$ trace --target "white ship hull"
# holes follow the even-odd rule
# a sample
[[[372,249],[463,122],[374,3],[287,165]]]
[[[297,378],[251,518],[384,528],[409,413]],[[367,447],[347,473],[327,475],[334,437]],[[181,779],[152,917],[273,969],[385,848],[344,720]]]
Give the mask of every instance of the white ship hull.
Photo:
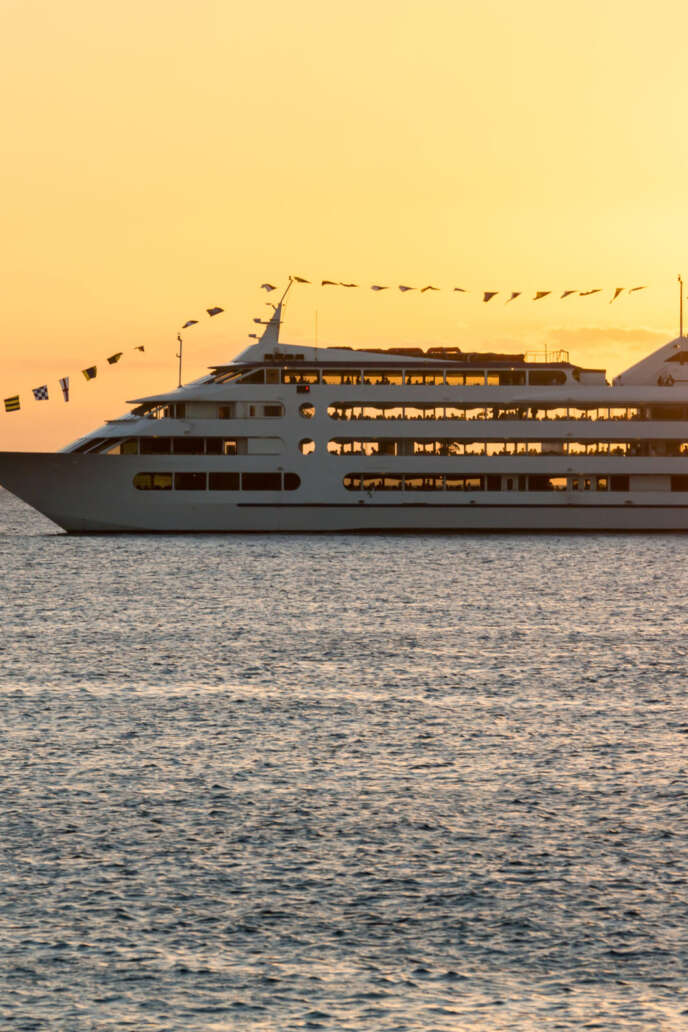
[[[239,501],[205,492],[141,492],[132,487],[132,478],[141,461],[133,458],[54,453],[17,453],[0,453],[0,483],[66,531],[76,533],[383,532],[429,531],[688,531],[688,504],[659,492],[609,493],[603,495],[566,492],[491,492],[461,493],[461,498],[421,499],[419,492],[402,500],[376,497],[374,492],[352,500],[330,501],[319,498],[286,501],[283,492],[242,493]]]

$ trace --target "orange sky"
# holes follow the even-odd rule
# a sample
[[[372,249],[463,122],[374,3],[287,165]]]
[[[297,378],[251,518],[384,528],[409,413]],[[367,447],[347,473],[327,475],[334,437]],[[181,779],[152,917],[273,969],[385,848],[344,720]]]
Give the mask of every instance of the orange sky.
[[[266,0],[250,9],[218,0],[125,0],[99,5],[89,0],[5,0],[0,9],[3,95],[10,100],[1,135],[3,336],[0,358],[0,397],[21,393],[22,412],[0,415],[0,449],[58,448],[126,407],[125,400],[176,384],[175,335],[183,322],[215,304],[226,312],[185,334],[188,380],[240,351],[265,307],[261,281],[284,284],[289,274],[372,283],[465,286],[474,293],[401,294],[305,287],[293,291],[282,338],[312,344],[317,310],[320,344],[457,344],[466,349],[568,347],[574,360],[616,372],[678,332],[676,274],[686,272],[686,92],[680,45],[688,29],[685,5],[659,0],[649,8],[613,0],[582,0],[573,8],[539,0],[485,0],[479,5],[446,0],[350,0],[344,5]],[[503,301],[510,291],[599,287],[606,293],[585,298]],[[649,290],[608,304],[613,288],[648,283]],[[64,406],[56,380],[70,374],[73,400]],[[47,381],[53,400],[36,404],[29,390]],[[484,306],[477,298],[485,288],[508,292]],[[100,376],[87,385],[79,369],[96,362]],[[119,366],[102,368],[106,354],[126,350]],[[144,343],[145,356],[128,350]]]

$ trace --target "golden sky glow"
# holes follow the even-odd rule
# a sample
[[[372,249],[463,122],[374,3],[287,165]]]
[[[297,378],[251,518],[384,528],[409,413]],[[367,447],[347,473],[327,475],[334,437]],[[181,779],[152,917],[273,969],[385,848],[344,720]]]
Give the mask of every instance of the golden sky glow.
[[[313,343],[316,310],[320,344],[442,344],[510,350],[568,347],[573,360],[617,372],[678,332],[676,273],[687,270],[686,93],[681,44],[688,30],[685,5],[659,0],[649,7],[611,0],[562,5],[543,0],[424,1],[353,0],[337,5],[307,0],[240,5],[222,0],[61,0],[4,0],[0,8],[3,44],[2,219],[3,344],[0,353],[0,395],[22,394],[22,412],[0,415],[0,449],[57,448],[127,407],[124,400],[176,385],[176,334],[183,322],[215,304],[226,311],[185,333],[185,380],[239,353],[266,307],[261,281],[284,284],[289,274],[370,283],[463,286],[473,294],[349,291],[306,286],[293,290],[282,335],[285,342]],[[614,287],[648,283],[649,290],[608,303]],[[605,287],[605,294],[559,300],[556,291]],[[70,374],[73,400],[64,406],[56,379]],[[34,403],[30,388],[48,382],[53,401]],[[98,363],[99,377],[87,385],[79,369]],[[490,289],[506,292],[483,306],[478,293]],[[124,349],[122,363],[106,368],[105,355]],[[555,294],[534,304],[529,297],[548,288]],[[505,307],[510,291],[523,290],[525,295]]]

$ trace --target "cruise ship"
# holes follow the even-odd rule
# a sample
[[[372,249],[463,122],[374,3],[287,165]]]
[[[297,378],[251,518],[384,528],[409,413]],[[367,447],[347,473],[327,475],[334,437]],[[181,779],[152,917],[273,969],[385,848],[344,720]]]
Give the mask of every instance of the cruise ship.
[[[258,339],[232,361],[212,368],[209,375],[174,390],[130,402],[134,408],[56,453],[0,452],[0,484],[70,533],[433,531],[659,531],[688,529],[688,337],[671,341],[608,383],[603,370],[575,366],[564,352],[529,362],[527,355],[467,352],[458,347],[366,349],[291,346],[280,342],[284,296]]]

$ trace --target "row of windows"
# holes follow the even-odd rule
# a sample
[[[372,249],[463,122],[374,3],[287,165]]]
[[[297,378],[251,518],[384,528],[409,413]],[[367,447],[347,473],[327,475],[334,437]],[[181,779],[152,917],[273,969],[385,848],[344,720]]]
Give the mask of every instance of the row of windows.
[[[294,491],[301,485],[298,474],[277,472],[261,473],[213,472],[139,472],[133,478],[134,487],[139,490],[178,490],[187,491],[191,490],[246,491]]]
[[[349,473],[343,479],[344,488],[351,491],[496,491],[509,490],[532,491],[563,491],[568,490],[629,491],[630,481],[629,476],[570,476],[524,475],[512,476],[500,474],[474,475],[434,474],[381,474]],[[671,491],[688,492],[688,476],[674,476],[668,479]]]
[[[208,401],[197,401],[180,403],[156,405],[145,403],[132,410],[133,415],[156,419],[186,419],[193,418],[222,419],[245,418],[278,418],[284,416],[284,406],[280,403],[236,403],[218,404]]]
[[[327,449],[329,453],[341,456],[356,454],[371,456],[379,455],[400,456],[440,456],[445,457],[469,455],[483,456],[526,455],[559,455],[678,456],[688,454],[688,441],[666,440],[633,440],[629,441],[599,440],[557,440],[523,441],[504,440],[490,441],[480,440],[409,438],[398,439],[334,438],[328,442]]]
[[[221,373],[215,382],[240,381],[245,384],[338,385],[404,386],[483,386],[523,386],[527,383],[534,386],[562,385],[568,380],[566,372],[559,369],[509,369],[493,370],[476,368],[466,369],[447,369],[419,368],[402,370],[389,368],[383,369],[309,369],[281,368],[254,369],[243,374]]]
[[[147,436],[139,438],[127,438],[114,441],[110,439],[98,439],[101,444],[94,444],[90,450],[104,451],[110,454],[123,454],[162,455],[166,454],[185,455],[236,455],[259,454],[280,454],[283,450],[283,441],[276,437],[258,437],[254,438],[240,437],[205,437],[187,436],[183,437]]]
[[[540,407],[530,406],[406,405],[373,405],[339,402],[328,406],[327,413],[332,419],[347,420],[518,420],[681,420],[688,418],[688,408],[684,406],[611,407],[594,406],[586,408],[574,406],[560,406]],[[313,416],[312,406],[302,406],[302,416]]]

